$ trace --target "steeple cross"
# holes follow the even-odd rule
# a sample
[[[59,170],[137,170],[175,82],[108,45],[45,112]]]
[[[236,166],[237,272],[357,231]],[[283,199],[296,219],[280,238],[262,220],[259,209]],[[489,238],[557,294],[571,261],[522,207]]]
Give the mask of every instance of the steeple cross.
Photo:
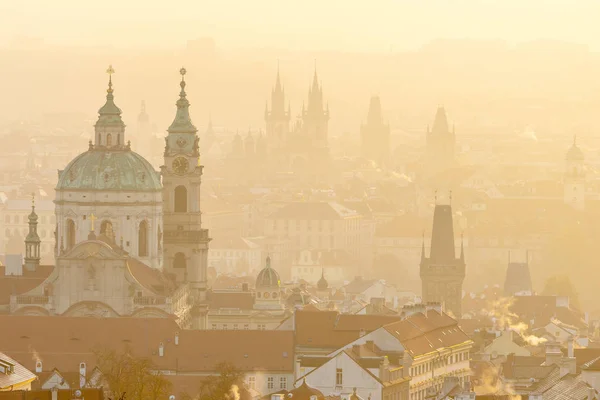
[[[32,208],[36,207],[35,206],[35,193],[33,193],[31,194],[32,198]]]
[[[90,231],[95,231],[95,220],[98,218],[92,213],[89,218],[91,222],[91,227]]]
[[[180,73],[182,77],[182,81],[184,80],[184,76],[185,76],[187,72],[185,68],[183,66],[180,70]]]
[[[107,68],[106,72],[109,76],[110,79],[111,77],[113,73],[114,75],[115,71],[112,66],[113,65],[108,65],[110,66]]]

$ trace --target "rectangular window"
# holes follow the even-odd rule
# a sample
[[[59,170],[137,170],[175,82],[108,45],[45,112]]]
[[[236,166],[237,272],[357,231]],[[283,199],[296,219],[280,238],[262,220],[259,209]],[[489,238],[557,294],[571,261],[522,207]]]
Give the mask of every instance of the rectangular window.
[[[227,330],[228,328],[227,324],[223,324],[222,327],[223,330]]]
[[[343,372],[341,368],[337,368],[339,369],[336,369],[336,386],[342,386],[343,384]]]
[[[251,389],[255,389],[256,385],[256,378],[254,376],[250,376],[249,378],[248,376],[248,387]]]
[[[268,377],[267,379],[267,383],[268,389],[274,389],[274,378],[272,377]]]
[[[249,324],[244,324],[244,330],[249,330]]]
[[[212,324],[212,329],[215,330],[217,329],[217,324]]]
[[[233,330],[238,330],[238,324],[233,324]]]
[[[287,378],[285,377],[280,377],[280,389],[287,389]]]

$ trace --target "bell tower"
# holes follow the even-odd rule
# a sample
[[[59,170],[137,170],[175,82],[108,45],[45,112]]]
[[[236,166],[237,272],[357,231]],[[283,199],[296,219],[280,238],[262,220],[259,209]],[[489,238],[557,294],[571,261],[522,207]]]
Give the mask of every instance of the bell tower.
[[[451,204],[436,204],[434,211],[430,253],[426,258],[424,241],[421,254],[420,273],[422,284],[422,303],[428,303],[432,302],[444,304],[446,310],[452,313],[455,318],[461,318],[462,287],[466,268],[463,244],[461,240],[460,257],[455,257],[455,245]]]
[[[177,109],[175,118],[167,131],[165,139],[164,164],[161,169],[163,188],[164,267],[167,273],[173,274],[178,282],[185,283],[189,286],[189,294],[192,304],[188,327],[192,329],[204,329],[206,324],[207,302],[206,304],[208,246],[210,240],[207,229],[201,229],[200,187],[203,168],[199,159],[199,140],[196,127],[192,123],[189,113],[189,102],[186,96],[185,68],[180,69],[181,78],[179,99],[176,103]]]

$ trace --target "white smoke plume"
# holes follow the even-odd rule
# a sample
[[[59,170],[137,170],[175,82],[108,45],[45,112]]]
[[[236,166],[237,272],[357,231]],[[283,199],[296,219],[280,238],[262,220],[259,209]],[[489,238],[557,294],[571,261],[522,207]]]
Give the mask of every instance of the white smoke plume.
[[[237,385],[232,385],[228,393],[225,397],[226,397],[226,400],[240,400],[240,396],[239,389]]]
[[[537,346],[547,341],[547,339],[530,334],[527,333],[528,325],[518,320],[518,316],[510,311],[511,306],[514,304],[514,298],[500,298],[492,304],[492,309],[487,311],[487,313],[495,323],[497,329],[501,330],[510,329],[514,331],[520,335],[524,341],[533,346]]]

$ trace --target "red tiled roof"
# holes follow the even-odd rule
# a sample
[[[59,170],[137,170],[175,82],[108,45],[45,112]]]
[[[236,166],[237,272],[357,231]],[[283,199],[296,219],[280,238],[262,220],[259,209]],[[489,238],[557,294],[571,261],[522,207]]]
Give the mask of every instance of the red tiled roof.
[[[0,391],[9,389],[14,386],[26,384],[27,382],[32,381],[36,379],[36,375],[31,372],[17,361],[3,353],[0,352],[0,365],[4,365],[6,368],[7,364],[12,365],[13,371],[8,374],[4,373],[0,373]]]
[[[338,348],[359,338],[361,331],[370,332],[386,324],[400,320],[400,316],[370,315],[363,315],[341,314],[336,311],[323,311],[317,312],[313,311],[297,310],[295,314],[296,340],[297,344],[301,346],[324,348]]]
[[[434,310],[430,310],[425,314],[421,313],[415,314],[401,321],[386,325],[384,328],[401,342],[405,348],[413,357],[429,353],[443,347],[449,347],[470,341],[469,337],[458,327],[458,322],[443,312],[442,314]]]
[[[249,310],[253,308],[254,304],[254,298],[251,292],[235,291],[237,292],[225,292],[213,291],[208,293],[208,298],[210,306],[210,309],[221,309],[223,308],[232,309]]]
[[[130,257],[127,261],[127,266],[134,279],[142,286],[157,295],[166,296],[171,295],[175,287],[174,283],[166,277],[166,276],[162,271],[150,267],[138,260]]]
[[[231,362],[242,370],[292,371],[294,366],[294,344],[292,331],[218,331],[204,330],[179,332],[179,345],[174,344],[176,334],[181,330],[173,320],[160,318],[107,318],[7,316],[0,316],[0,326],[11,326],[9,330],[0,330],[0,340],[6,354],[22,363],[26,368],[34,369],[37,358],[42,360],[44,370],[58,369],[62,373],[76,370],[79,363],[85,362],[89,370],[96,366],[94,349],[108,348],[120,351],[128,347],[138,356],[151,358],[160,369],[202,373],[213,372],[215,365],[221,362]],[[164,344],[164,357],[158,357],[159,342]]]
[[[10,295],[19,295],[27,292],[37,287],[44,282],[54,269],[54,266],[45,265],[41,265],[35,271],[31,272],[23,269],[23,275],[19,276],[4,275],[4,267],[0,265],[0,304],[10,304]]]

